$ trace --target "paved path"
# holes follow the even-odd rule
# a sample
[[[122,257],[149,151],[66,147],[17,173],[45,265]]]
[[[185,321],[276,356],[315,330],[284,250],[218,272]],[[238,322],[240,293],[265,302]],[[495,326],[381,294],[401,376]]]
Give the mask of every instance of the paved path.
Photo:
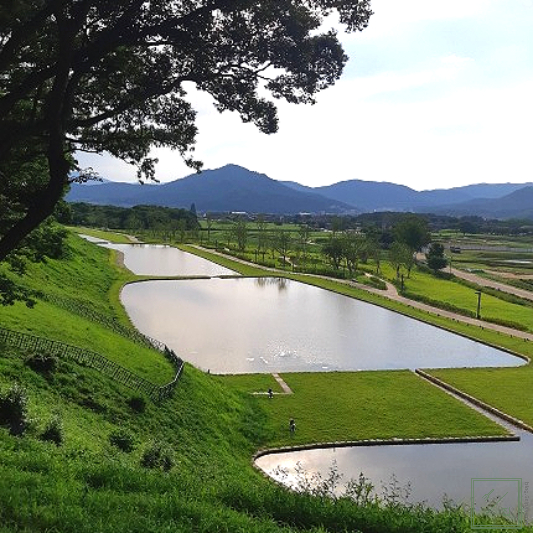
[[[283,391],[283,393],[289,395],[293,394],[292,390],[282,378],[276,373],[271,374],[281,387]]]
[[[360,284],[352,282],[353,285],[363,290],[384,296],[390,299],[404,304],[412,308],[418,309],[435,315],[440,316],[459,322],[481,327],[485,329],[495,331],[515,337],[533,341],[533,334],[477,319],[468,317],[455,313],[434,307],[418,301],[409,299],[398,294],[396,287],[387,281],[387,291],[382,291]]]
[[[281,388],[283,392],[279,393],[274,392],[273,395],[291,395],[295,393],[292,390],[288,385],[278,373],[273,373],[272,375],[276,381],[277,381]],[[267,392],[261,391],[263,392],[253,392],[252,394],[256,396],[264,396],[270,394]]]

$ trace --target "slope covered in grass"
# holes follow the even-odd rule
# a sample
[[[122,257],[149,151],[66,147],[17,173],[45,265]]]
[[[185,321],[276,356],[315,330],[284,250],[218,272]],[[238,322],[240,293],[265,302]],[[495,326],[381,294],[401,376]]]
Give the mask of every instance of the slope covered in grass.
[[[114,321],[132,329],[127,317],[117,298],[119,289],[125,281],[133,278],[131,274],[114,266],[116,258],[115,252],[95,246],[72,234],[68,239],[66,257],[60,260],[50,259],[42,264],[32,264],[24,281],[27,286],[42,293],[35,308],[31,309],[20,303],[6,307],[0,306],[0,327],[51,339],[94,351],[109,358],[155,383],[162,384],[169,382],[175,374],[172,366],[156,351],[116,333],[111,327]],[[102,320],[96,323],[94,316]]]

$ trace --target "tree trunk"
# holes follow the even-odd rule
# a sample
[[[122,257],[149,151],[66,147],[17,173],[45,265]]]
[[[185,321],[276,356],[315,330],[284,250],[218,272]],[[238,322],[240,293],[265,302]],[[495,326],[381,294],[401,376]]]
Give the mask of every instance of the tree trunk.
[[[58,157],[54,155],[50,154],[49,158],[50,166],[50,180],[47,186],[34,201],[24,217],[8,230],[0,241],[0,261],[6,260],[7,255],[17,248],[22,240],[52,214],[56,205],[61,198],[67,181],[69,166],[68,162],[64,158],[62,154]]]

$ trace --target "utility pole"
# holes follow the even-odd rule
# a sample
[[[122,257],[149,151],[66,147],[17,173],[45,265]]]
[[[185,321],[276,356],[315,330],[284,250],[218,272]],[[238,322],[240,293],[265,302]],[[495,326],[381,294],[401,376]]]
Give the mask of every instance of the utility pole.
[[[481,319],[480,311],[481,305],[481,291],[476,291],[476,293],[478,297],[477,306],[477,310],[476,317],[477,319]]]

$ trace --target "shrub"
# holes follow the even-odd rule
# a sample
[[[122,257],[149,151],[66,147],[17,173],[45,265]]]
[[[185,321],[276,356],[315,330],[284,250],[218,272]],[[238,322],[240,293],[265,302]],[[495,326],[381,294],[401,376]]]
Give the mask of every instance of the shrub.
[[[140,463],[142,467],[153,469],[158,468],[166,472],[172,468],[174,464],[174,459],[172,450],[167,446],[159,442],[152,442],[144,451]]]
[[[27,428],[28,424],[28,418],[27,407],[28,399],[26,390],[18,384],[14,384],[8,391],[0,395],[0,425],[9,426],[11,435],[22,435]]]
[[[26,365],[36,372],[45,375],[49,375],[53,373],[57,368],[58,364],[58,358],[54,355],[47,353],[32,353],[27,356],[25,361]]]
[[[121,429],[114,432],[110,435],[109,440],[112,445],[118,448],[122,451],[126,453],[130,453],[135,447],[135,439],[132,434],[125,430]]]
[[[144,397],[140,396],[134,396],[130,398],[129,398],[127,402],[130,408],[134,411],[138,413],[142,413],[145,411],[146,407],[146,401]]]
[[[49,441],[55,443],[58,447],[63,443],[64,439],[64,433],[62,420],[59,414],[55,414],[48,423],[43,432],[40,436],[40,439],[44,441]]]

